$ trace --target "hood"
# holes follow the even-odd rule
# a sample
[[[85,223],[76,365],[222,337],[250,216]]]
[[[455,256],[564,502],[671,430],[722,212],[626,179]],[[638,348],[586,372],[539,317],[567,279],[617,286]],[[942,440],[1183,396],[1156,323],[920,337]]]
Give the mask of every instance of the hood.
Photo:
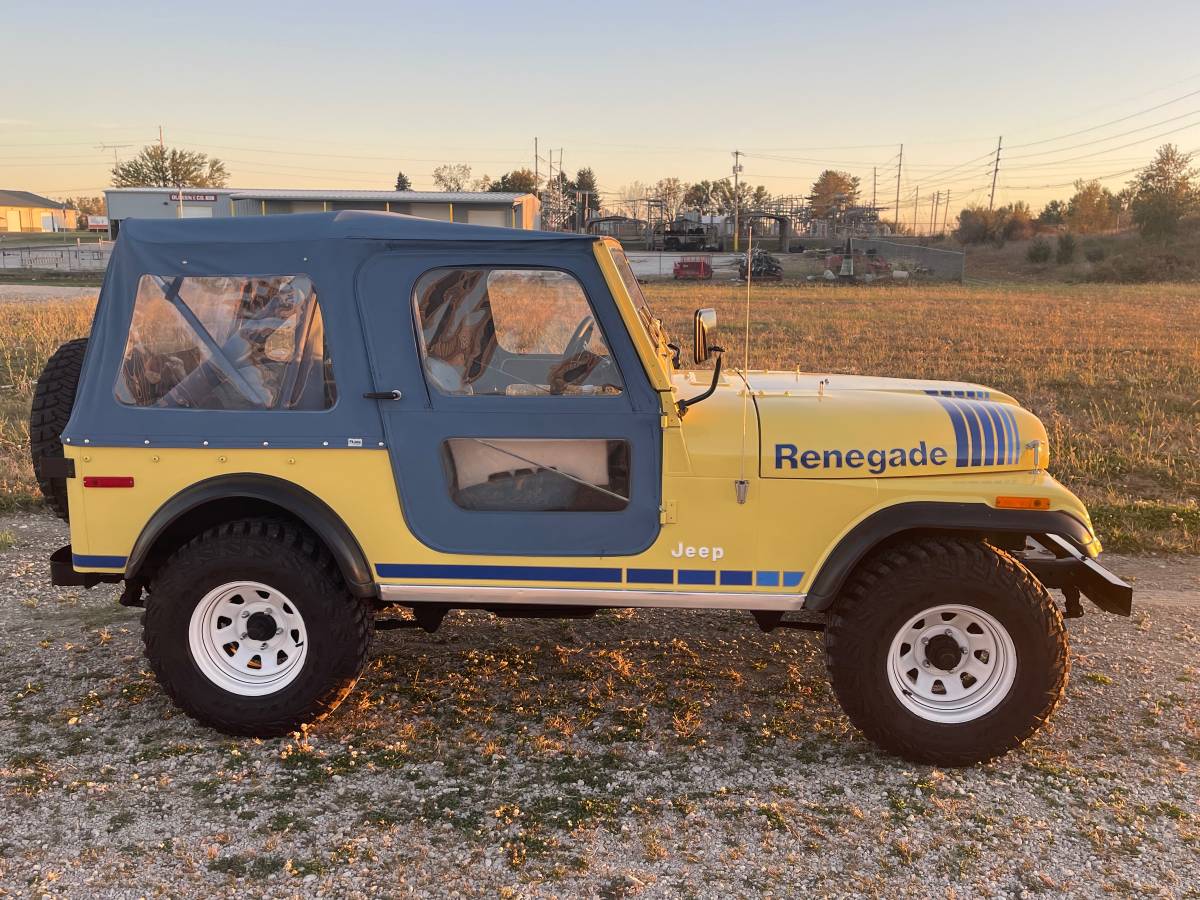
[[[1006,394],[976,384],[862,376],[752,371],[746,374],[758,414],[760,430],[760,474],[767,478],[869,478],[1027,470],[1046,467],[1049,455],[1045,430],[1039,420]],[[1034,440],[1042,443],[1036,454],[1030,446]]]

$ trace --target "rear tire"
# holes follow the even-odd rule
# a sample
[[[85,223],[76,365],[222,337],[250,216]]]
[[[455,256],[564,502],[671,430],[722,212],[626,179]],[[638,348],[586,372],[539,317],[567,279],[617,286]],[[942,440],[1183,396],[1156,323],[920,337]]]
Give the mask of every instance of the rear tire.
[[[929,538],[898,545],[866,561],[851,577],[833,610],[825,635],[826,660],[834,690],[851,721],[881,749],[915,762],[944,766],[965,766],[995,758],[1020,745],[1046,721],[1063,697],[1070,667],[1068,640],[1059,610],[1038,580],[1011,556],[987,544],[961,539]]]
[[[145,654],[164,690],[181,709],[198,721],[229,734],[265,738],[282,736],[331,713],[352,689],[365,665],[373,629],[373,613],[367,603],[351,595],[329,553],[313,534],[288,522],[270,519],[246,519],[212,528],[181,547],[161,566],[154,578],[143,615]]]
[[[44,473],[43,461],[63,458],[62,434],[70,417],[76,396],[80,374],[88,342],[86,337],[63,343],[49,358],[35,386],[31,407],[29,428],[31,456],[35,477],[45,501],[54,514],[65,521],[69,519],[66,480],[62,478],[49,478]]]

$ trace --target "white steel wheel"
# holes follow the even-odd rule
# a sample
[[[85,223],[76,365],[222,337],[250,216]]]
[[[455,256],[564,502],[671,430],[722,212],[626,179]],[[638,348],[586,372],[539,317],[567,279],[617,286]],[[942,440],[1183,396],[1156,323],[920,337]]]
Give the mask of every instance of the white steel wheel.
[[[220,585],[207,593],[193,609],[189,627],[189,648],[195,664],[208,680],[222,689],[241,696],[263,696],[278,692],[294,681],[303,669],[308,645],[306,626],[297,608],[280,591],[260,582],[238,581]]]
[[[942,604],[927,609],[912,617],[901,627],[892,640],[886,663],[889,684],[897,699],[906,710],[925,720],[945,724],[959,724],[976,720],[996,708],[1009,694],[1016,679],[1018,661],[1013,639],[997,619],[982,610],[962,604]]]

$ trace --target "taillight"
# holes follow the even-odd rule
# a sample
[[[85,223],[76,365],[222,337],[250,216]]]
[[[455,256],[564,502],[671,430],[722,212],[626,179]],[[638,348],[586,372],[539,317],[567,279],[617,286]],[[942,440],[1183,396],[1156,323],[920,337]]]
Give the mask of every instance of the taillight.
[[[84,476],[83,483],[85,488],[133,488],[135,479],[131,476]]]

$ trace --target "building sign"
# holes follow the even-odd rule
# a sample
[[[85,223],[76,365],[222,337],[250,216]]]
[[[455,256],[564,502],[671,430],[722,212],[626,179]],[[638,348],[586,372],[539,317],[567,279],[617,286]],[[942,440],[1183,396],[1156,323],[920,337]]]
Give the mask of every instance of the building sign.
[[[184,192],[182,195],[182,202],[217,202],[217,195],[208,193],[196,193]],[[181,199],[179,192],[174,192],[169,195],[170,201],[179,202]]]

